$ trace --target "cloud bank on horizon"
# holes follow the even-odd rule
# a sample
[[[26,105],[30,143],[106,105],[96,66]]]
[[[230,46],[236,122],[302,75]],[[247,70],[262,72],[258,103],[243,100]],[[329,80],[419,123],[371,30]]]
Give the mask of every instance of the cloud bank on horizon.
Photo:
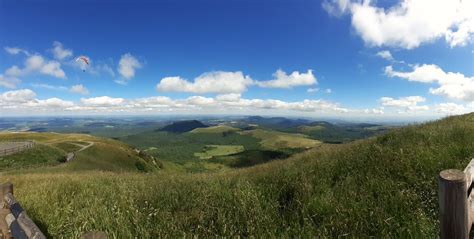
[[[134,51],[126,47],[113,55],[99,54],[93,50],[72,49],[73,41],[67,42],[62,39],[51,39],[48,47],[42,49],[26,47],[24,43],[4,45],[0,71],[0,111],[1,115],[68,114],[236,114],[266,114],[317,117],[324,116],[377,118],[382,117],[440,117],[446,115],[462,114],[474,111],[474,79],[472,75],[474,16],[468,9],[474,9],[474,0],[459,0],[419,1],[401,0],[393,5],[378,5],[376,1],[325,0],[319,7],[325,15],[320,16],[336,22],[349,21],[352,29],[339,29],[346,34],[355,33],[345,45],[357,44],[362,41],[359,47],[345,49],[354,53],[359,74],[343,74],[345,64],[329,68],[307,61],[298,68],[285,64],[277,58],[268,59],[274,67],[272,72],[251,74],[240,68],[246,64],[242,61],[220,69],[200,70],[198,61],[192,72],[176,63],[171,71],[160,65],[153,65],[155,57],[146,55],[154,48]],[[458,54],[470,54],[471,66],[470,72],[463,66],[459,71],[455,61],[449,64],[442,61],[433,62],[431,57],[425,57],[424,48],[439,44],[446,46],[440,54],[447,59],[456,58]],[[75,60],[81,55],[91,60],[86,67]],[[385,86],[372,90],[372,94],[363,93],[382,80]],[[298,37],[287,46],[298,51]],[[329,57],[343,60],[344,55],[335,54]],[[0,14],[8,10],[0,8]],[[357,101],[366,102],[356,106]],[[259,68],[258,64],[250,67]]]

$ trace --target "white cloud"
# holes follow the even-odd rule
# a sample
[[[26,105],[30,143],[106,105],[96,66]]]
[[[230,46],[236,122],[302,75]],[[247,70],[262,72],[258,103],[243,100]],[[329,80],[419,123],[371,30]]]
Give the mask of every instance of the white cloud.
[[[402,0],[395,5],[387,9],[375,6],[378,1],[339,0],[323,1],[323,7],[331,15],[339,16],[346,13],[351,15],[352,26],[355,30],[368,45],[381,47],[382,46],[400,47],[408,49],[415,48],[424,43],[431,42],[437,39],[444,37],[446,41],[451,47],[462,46],[471,41],[474,31],[474,14],[471,13],[474,8],[474,1],[470,0]]]
[[[427,100],[423,97],[419,96],[409,96],[407,97],[401,97],[397,99],[396,99],[389,97],[384,97],[380,98],[380,100],[383,106],[387,106],[402,107],[416,106],[419,103],[424,102]]]
[[[314,93],[319,91],[319,88],[308,88],[307,91],[307,93]]]
[[[15,65],[11,67],[6,70],[5,75],[13,77],[17,77],[26,75],[32,73],[38,73],[53,76],[53,77],[65,79],[67,74],[61,69],[61,65],[59,62],[52,60],[45,60],[41,55],[32,55],[27,58],[25,62],[25,68],[20,68]]]
[[[385,113],[384,109],[385,109],[384,107],[380,107],[378,108],[368,109],[364,109],[363,112],[367,114],[370,114],[381,115]]]
[[[20,90],[8,91],[1,94],[0,97],[0,106],[4,103],[25,103],[32,100],[36,98],[36,93],[31,90],[27,89],[22,89]]]
[[[35,93],[27,88],[22,90],[8,91],[0,95],[0,114],[35,114],[39,113],[50,114],[126,114],[185,113],[217,113],[242,114],[255,113],[264,115],[289,114],[312,116],[325,116],[352,117],[357,116],[361,117],[387,115],[386,117],[393,117],[392,113],[423,116],[424,115],[448,115],[466,113],[474,110],[474,104],[460,105],[453,103],[444,103],[428,107],[428,106],[418,104],[426,100],[422,97],[417,96],[396,98],[384,97],[381,101],[387,108],[381,107],[369,109],[353,109],[342,107],[339,103],[323,100],[305,100],[289,102],[276,99],[242,99],[239,94],[227,94],[214,97],[193,96],[182,99],[172,99],[168,97],[161,96],[132,99],[115,98],[106,96],[91,98],[82,98],[78,103],[57,98],[37,99]]]
[[[63,60],[73,55],[73,51],[69,49],[64,49],[64,48],[61,42],[56,41],[54,42],[53,43],[53,47],[52,51],[55,59],[59,60]]]
[[[332,93],[332,90],[329,88],[324,91],[329,94]]]
[[[12,89],[16,88],[16,85],[20,83],[20,80],[14,77],[9,76],[5,76],[1,74],[0,75],[0,87],[4,87],[7,88]]]
[[[82,98],[81,101],[84,105],[93,106],[116,106],[121,104],[125,102],[125,99],[121,98],[114,98],[107,96],[100,96],[102,97],[88,98]]]
[[[25,104],[25,106],[35,108],[39,107],[43,108],[44,107],[56,109],[60,109],[64,108],[71,107],[75,104],[74,103],[70,101],[66,101],[58,98],[51,98],[43,100],[38,100],[38,99],[30,101]]]
[[[235,102],[240,100],[241,98],[241,94],[237,93],[231,93],[229,94],[221,94],[216,96],[216,100],[220,101],[231,102]]]
[[[182,92],[202,94],[208,93],[227,94],[240,94],[246,91],[250,86],[255,85],[267,88],[291,88],[297,86],[304,86],[317,84],[317,81],[310,69],[307,73],[300,73],[296,71],[288,75],[282,70],[277,70],[274,74],[274,79],[266,81],[254,81],[249,76],[245,76],[241,71],[233,72],[228,72],[220,71],[208,72],[201,75],[194,79],[194,81],[189,81],[178,76],[166,77],[161,80],[157,85],[157,90],[161,92]]]
[[[274,79],[267,81],[257,81],[256,84],[261,87],[272,88],[290,88],[298,86],[306,86],[313,85],[317,84],[317,78],[313,75],[312,70],[308,70],[307,73],[299,73],[297,70],[288,75],[283,71],[279,69],[273,75]]]
[[[70,91],[70,92],[84,95],[90,94],[89,93],[88,89],[81,84],[77,84],[79,85],[75,85],[71,86]]]
[[[430,93],[443,96],[448,98],[470,102],[474,101],[474,77],[468,77],[460,73],[446,72],[442,70],[439,66],[435,65],[424,64],[420,66],[418,65],[414,66],[411,72],[402,72],[393,70],[393,66],[386,66],[385,73],[391,77],[397,77],[411,81],[426,83],[434,83],[438,84],[438,88],[430,88]]]
[[[455,115],[468,113],[474,111],[474,107],[470,107],[454,103],[442,103],[435,106],[435,110],[439,113],[445,114],[448,115]]]
[[[16,55],[20,53],[22,53],[26,55],[29,55],[29,52],[23,49],[16,47],[4,47],[4,50],[8,53],[12,55]]]
[[[126,54],[122,55],[120,60],[119,63],[118,69],[117,69],[119,73],[124,79],[119,82],[125,83],[136,75],[135,74],[136,69],[142,68],[142,64],[134,57],[129,53]]]
[[[215,101],[213,98],[204,97],[200,96],[192,96],[186,99],[186,103],[189,105],[203,106],[207,106],[212,105],[216,102]]]
[[[384,59],[389,61],[393,61],[394,59],[391,53],[389,52],[391,51],[385,50],[383,51],[379,51],[376,55]]]
[[[253,83],[253,80],[248,76],[244,76],[242,72],[229,72],[218,71],[212,72],[205,73],[194,79],[194,82],[190,82],[177,76],[175,77],[164,77],[156,87],[158,91],[167,92],[184,92],[201,94],[208,93],[228,94],[229,93],[241,93],[247,90],[247,87]]]
[[[410,96],[406,97],[401,97],[397,99],[396,99],[389,97],[384,97],[380,98],[380,101],[383,106],[399,109],[399,113],[413,112],[424,111],[429,110],[429,106],[425,105],[418,105],[418,104],[426,101],[427,100],[423,97],[419,96]]]

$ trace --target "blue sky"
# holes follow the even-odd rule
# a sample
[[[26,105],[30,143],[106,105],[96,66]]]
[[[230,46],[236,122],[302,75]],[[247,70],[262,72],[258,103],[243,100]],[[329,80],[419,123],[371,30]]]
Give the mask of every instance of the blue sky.
[[[316,117],[329,115],[343,118],[360,117],[370,118],[419,117],[431,118],[474,111],[473,47],[474,19],[465,9],[472,6],[472,1],[457,1],[441,0],[436,5],[424,0],[409,4],[402,0],[364,2],[345,0],[323,1],[296,0],[290,1],[118,1],[7,1],[0,1],[0,112],[5,115],[40,114],[120,114],[215,113],[222,114],[249,113]],[[91,60],[87,66],[76,60],[81,55]]]

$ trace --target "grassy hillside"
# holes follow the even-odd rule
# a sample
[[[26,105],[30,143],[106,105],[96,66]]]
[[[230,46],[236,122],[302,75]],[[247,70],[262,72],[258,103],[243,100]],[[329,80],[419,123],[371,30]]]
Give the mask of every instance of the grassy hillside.
[[[244,131],[240,134],[249,135],[256,138],[261,139],[260,145],[265,149],[269,149],[270,150],[274,149],[293,148],[309,148],[314,147],[321,144],[321,142],[316,140],[310,139],[305,135],[297,134],[292,134],[275,131],[266,130],[258,129],[253,130]]]
[[[214,174],[167,174],[110,173],[87,171],[68,173],[53,173],[5,174],[0,176],[0,181],[10,181],[14,183],[16,196],[30,215],[50,237],[78,238],[84,231],[104,230],[112,237],[128,238],[189,237],[196,235],[202,237],[228,236],[285,237],[297,237],[402,238],[432,238],[438,236],[437,193],[437,175],[441,170],[449,168],[463,169],[474,155],[474,114],[456,117],[452,117],[435,122],[393,130],[383,136],[341,145],[324,145],[286,160],[276,161],[249,168]]]
[[[156,131],[163,131],[175,133],[182,133],[186,132],[191,131],[197,128],[204,128],[208,127],[208,126],[199,121],[195,120],[189,120],[185,121],[178,121],[164,127]]]
[[[126,171],[152,171],[160,163],[148,157],[142,157],[129,146],[118,141],[81,134],[34,133],[5,133],[0,135],[0,139],[7,141],[10,140],[35,140],[37,143],[35,147],[17,154],[6,156],[0,158],[0,170],[27,169],[48,166],[52,167],[37,169],[41,171],[57,171],[62,172],[67,171],[90,170],[115,171],[121,172]],[[65,163],[65,155],[71,152],[75,152],[75,157],[72,161]],[[91,147],[83,148],[88,145]]]
[[[219,125],[217,126],[213,126],[205,128],[197,128],[191,131],[191,133],[219,133],[223,134],[233,132],[240,131],[240,129],[229,126],[223,125]]]
[[[194,154],[205,151],[207,145],[231,145],[242,146],[246,149],[255,149],[259,147],[259,140],[253,137],[234,133],[223,134],[219,133],[203,133],[191,132],[182,134],[178,134],[166,132],[147,132],[141,134],[124,137],[121,140],[143,150],[159,159],[179,163],[183,163],[188,161],[197,159]]]

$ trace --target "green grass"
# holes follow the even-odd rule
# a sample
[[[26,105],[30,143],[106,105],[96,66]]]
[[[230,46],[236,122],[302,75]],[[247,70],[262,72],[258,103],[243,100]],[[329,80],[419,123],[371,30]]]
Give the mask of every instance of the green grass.
[[[229,126],[223,125],[219,125],[217,126],[213,126],[205,128],[197,128],[191,131],[190,133],[219,133],[223,134],[227,133],[240,131],[240,129]]]
[[[74,152],[80,150],[82,147],[79,146],[69,142],[62,142],[58,143],[52,144],[53,146],[61,149],[66,152]]]
[[[179,134],[164,132],[148,132],[140,134],[121,138],[122,141],[141,149],[154,156],[160,160],[174,162],[182,165],[190,161],[196,160],[195,153],[198,152],[203,152],[207,145],[238,145],[242,146],[246,149],[259,149],[259,140],[251,136],[241,135],[237,133],[228,133],[224,134],[218,133],[189,133]]]
[[[261,139],[260,145],[265,149],[273,150],[277,149],[294,148],[311,148],[321,144],[321,142],[316,140],[310,139],[305,135],[299,134],[294,134],[286,133],[275,131],[259,129],[255,129],[257,130],[244,131],[240,134],[249,135],[259,139]]]
[[[10,134],[0,134],[0,138],[8,140],[35,140],[39,143],[32,149],[13,155],[7,156],[0,160],[0,169],[10,170],[20,168],[26,168],[28,172],[72,172],[88,170],[124,172],[128,171],[143,172],[150,172],[162,167],[161,162],[145,155],[140,155],[129,146],[121,142],[109,139],[80,134],[35,133],[18,133]],[[68,152],[75,152],[75,158],[68,163],[63,162]],[[74,144],[88,145],[91,143],[95,144],[94,145],[80,152],[76,151],[82,148]],[[26,166],[43,166],[32,169]],[[51,166],[45,168],[44,166]]]
[[[307,125],[298,127],[298,132],[304,133],[306,134],[316,131],[321,131],[325,129],[325,127],[321,125],[311,126],[305,126]]]
[[[197,152],[193,154],[200,159],[210,159],[216,156],[222,156],[234,154],[244,151],[244,147],[240,145],[207,145],[203,150],[203,152]]]
[[[66,152],[60,149],[41,144],[36,144],[33,148],[14,154],[6,156],[0,156],[0,171],[5,170],[9,170],[22,168],[26,168],[35,166],[56,165],[65,159]]]
[[[330,238],[346,237],[353,238],[438,238],[437,177],[440,171],[449,168],[463,169],[474,155],[474,113],[421,125],[392,130],[385,135],[342,145],[325,145],[284,160],[279,160],[249,168],[227,171],[222,173],[184,174],[161,171],[151,174],[87,171],[60,173],[21,173],[0,175],[0,182],[9,181],[14,183],[16,197],[28,213],[48,236],[58,238],[78,238],[84,232],[94,230],[106,231],[111,238],[201,237],[205,238],[221,236],[271,238],[275,237]]]

